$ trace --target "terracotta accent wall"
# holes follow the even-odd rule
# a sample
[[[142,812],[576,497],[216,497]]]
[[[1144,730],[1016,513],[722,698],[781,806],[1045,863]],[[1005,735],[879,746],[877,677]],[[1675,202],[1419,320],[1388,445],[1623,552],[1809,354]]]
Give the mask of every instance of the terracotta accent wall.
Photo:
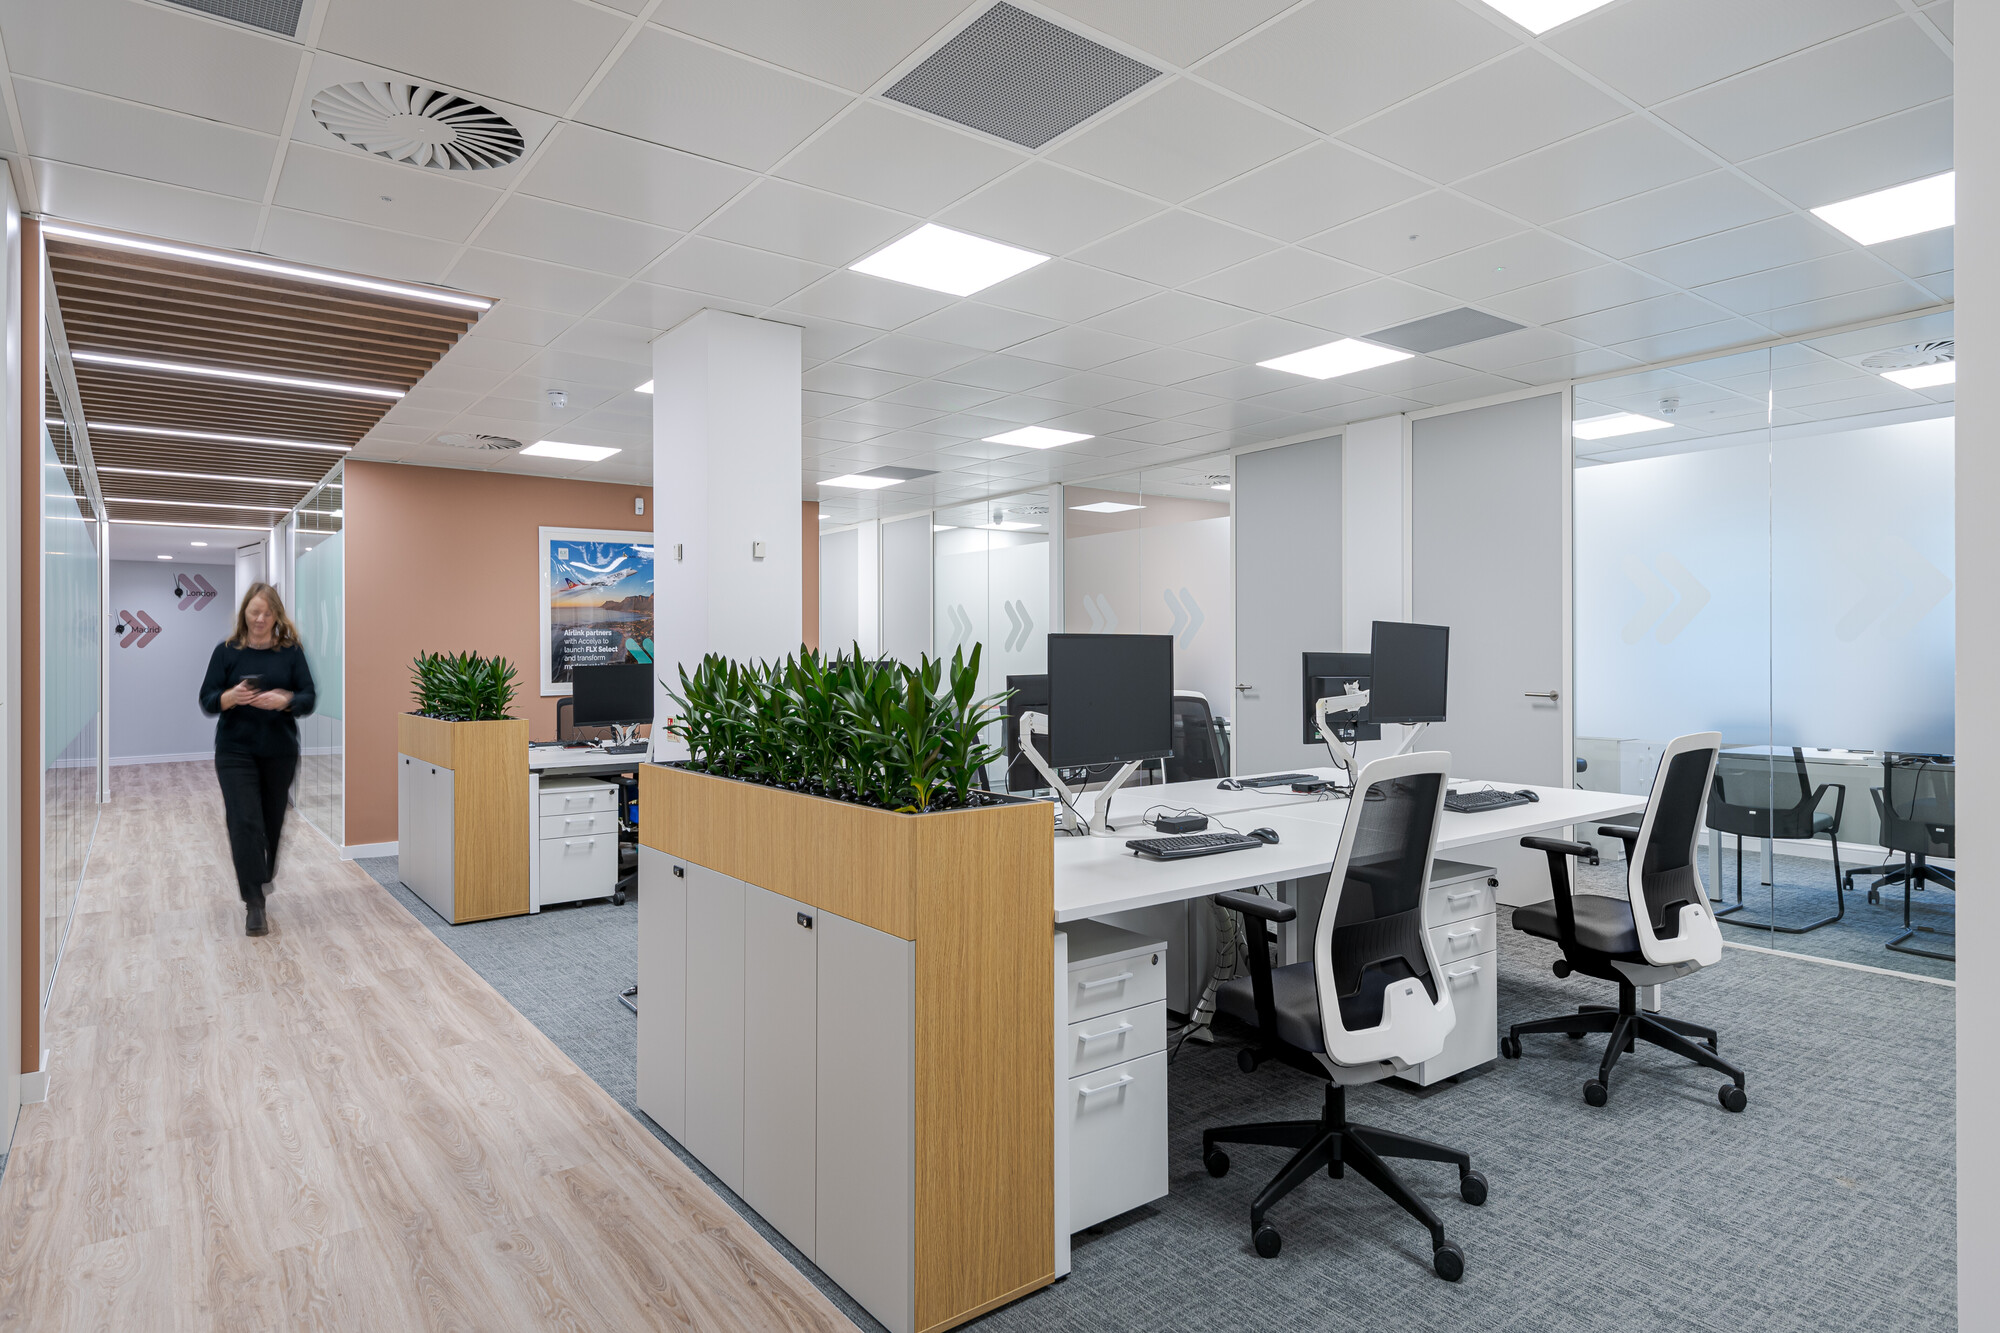
[[[815,649],[819,647],[819,550],[820,544],[817,502],[802,502],[801,528],[802,558],[802,616],[801,641],[804,646]]]
[[[538,527],[559,526],[652,532],[651,487],[351,461],[346,464],[344,514],[346,620],[346,839],[350,845],[391,842],[397,838],[396,717],[410,708],[408,664],[419,651],[474,651],[505,656],[520,673],[515,715],[527,718],[533,739],[554,738],[556,697],[539,695]],[[647,515],[634,515],[634,497],[647,500]]]

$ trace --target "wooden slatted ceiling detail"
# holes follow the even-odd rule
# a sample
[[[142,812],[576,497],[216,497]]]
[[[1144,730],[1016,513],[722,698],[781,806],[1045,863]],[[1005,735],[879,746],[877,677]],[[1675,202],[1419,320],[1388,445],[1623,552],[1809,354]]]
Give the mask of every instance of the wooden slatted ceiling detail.
[[[287,276],[265,274],[51,237],[46,246],[69,345],[74,352],[96,352],[401,390],[412,388],[479,317],[473,310]],[[93,424],[154,427],[353,446],[378,422],[394,400],[193,377],[78,362],[74,370],[86,417]],[[316,482],[345,455],[339,452],[130,434],[106,429],[91,431],[92,456],[101,465]],[[303,489],[113,473],[99,477],[113,520],[268,526],[280,511],[136,503],[162,499],[288,507],[304,495]]]

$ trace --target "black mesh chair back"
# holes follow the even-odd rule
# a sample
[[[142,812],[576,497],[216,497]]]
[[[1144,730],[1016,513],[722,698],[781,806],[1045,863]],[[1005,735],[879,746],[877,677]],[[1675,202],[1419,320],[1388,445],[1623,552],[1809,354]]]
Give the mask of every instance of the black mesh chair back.
[[[613,739],[614,729],[606,727],[578,727],[573,724],[573,699],[566,696],[558,699],[557,708],[556,740],[565,744],[576,741],[595,741]]]
[[[1656,938],[1665,939],[1678,936],[1682,906],[1706,899],[1694,865],[1694,849],[1711,759],[1717,758],[1713,749],[1687,749],[1672,756],[1656,779],[1650,814],[1650,831],[1642,831],[1641,842],[1633,851],[1645,911]]]
[[[1353,846],[1330,926],[1329,953],[1342,1025],[1349,1033],[1380,1026],[1384,991],[1397,980],[1420,979],[1434,1004],[1439,996],[1424,947],[1423,902],[1444,773],[1427,772],[1371,783],[1362,801]]]
[[[1216,780],[1228,775],[1219,733],[1207,699],[1203,695],[1178,693],[1173,696],[1173,754],[1165,760],[1165,781]]]
[[[1881,805],[1883,845],[1894,851],[1927,857],[1951,858],[1955,856],[1955,765],[1925,756],[1891,754],[1885,756]]]
[[[1816,804],[1802,749],[1794,747],[1790,756],[1725,752],[1719,755],[1708,802],[1707,827],[1721,833],[1760,838],[1809,839],[1815,836],[1814,817]]]

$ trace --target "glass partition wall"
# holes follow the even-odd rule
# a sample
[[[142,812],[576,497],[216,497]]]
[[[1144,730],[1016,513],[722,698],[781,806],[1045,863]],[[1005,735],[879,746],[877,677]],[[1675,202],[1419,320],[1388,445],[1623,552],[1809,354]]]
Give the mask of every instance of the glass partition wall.
[[[1952,320],[1947,312],[1713,360],[1579,385],[1574,391],[1576,780],[1581,786],[1643,794],[1650,786],[1662,743],[1688,731],[1720,731],[1725,749],[1704,817],[1704,875],[1731,940],[1933,976],[1952,976],[1954,724]],[[1623,874],[1621,854],[1609,847],[1597,877]]]
[[[934,654],[948,661],[955,652],[982,645],[979,690],[981,696],[1004,690],[1009,676],[1045,673],[1047,665],[1047,636],[1051,625],[1052,533],[1061,527],[1053,508],[1063,489],[1052,487],[936,511],[933,515],[932,641]],[[1003,727],[997,721],[986,731],[989,745],[1003,744]],[[997,789],[1001,773],[989,774]]]
[[[301,760],[294,799],[297,810],[338,847],[344,845],[344,601],[342,468],[336,466],[287,518],[291,566],[289,600],[317,693],[315,711],[300,720]]]

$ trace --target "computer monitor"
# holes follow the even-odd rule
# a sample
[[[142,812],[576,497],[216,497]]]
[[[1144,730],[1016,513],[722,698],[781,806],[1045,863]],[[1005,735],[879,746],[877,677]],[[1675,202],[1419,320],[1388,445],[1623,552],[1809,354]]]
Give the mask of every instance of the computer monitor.
[[[1444,722],[1446,716],[1449,627],[1377,620],[1372,626],[1371,677],[1369,715],[1373,722],[1411,724]]]
[[[1371,683],[1371,659],[1368,654],[1307,652],[1302,654],[1303,741],[1310,746],[1322,743],[1317,727],[1316,704],[1321,697],[1339,697],[1351,681],[1357,690],[1368,691]],[[1338,714],[1330,716],[1329,721],[1341,738],[1350,742],[1380,739],[1381,729],[1365,706],[1358,714]]]
[[[645,662],[574,666],[572,670],[572,724],[577,727],[632,726],[652,723],[654,714],[653,667]]]
[[[1007,788],[1009,792],[1038,790],[1046,786],[1046,781],[1020,750],[1020,719],[1025,712],[1032,711],[1049,714],[1049,676],[1040,675],[1011,675],[1006,678],[1006,688],[1012,692],[1006,703],[1004,727],[1004,743],[1007,762]],[[1046,760],[1049,754],[1049,737],[1037,735],[1031,741]]]
[[[1173,754],[1173,639],[1172,635],[1050,634],[1047,640],[1051,735],[1050,762],[1058,768],[1164,758]]]

